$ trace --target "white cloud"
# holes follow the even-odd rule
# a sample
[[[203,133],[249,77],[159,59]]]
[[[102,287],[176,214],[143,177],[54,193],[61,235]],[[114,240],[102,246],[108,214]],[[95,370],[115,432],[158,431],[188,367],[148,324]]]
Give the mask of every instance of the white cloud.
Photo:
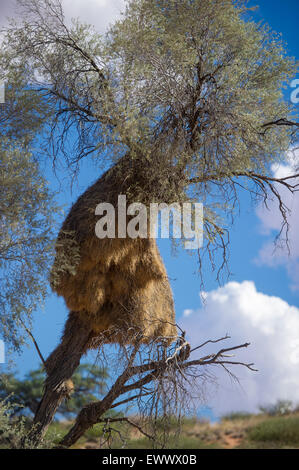
[[[91,24],[100,32],[104,32],[110,24],[114,22],[120,15],[120,12],[124,10],[125,6],[125,0],[62,0],[62,2],[67,22],[70,22],[71,18],[78,18],[83,22]],[[14,8],[15,0],[0,0],[0,26],[5,22],[5,16],[12,16],[16,14]]]
[[[185,309],[183,312],[183,316],[186,317],[190,316],[193,312],[193,310],[189,309]]]
[[[7,16],[11,16],[13,14],[14,4],[14,0],[0,0],[0,26],[1,26],[5,23],[6,19]]]
[[[110,24],[111,24],[120,16],[120,12],[124,10],[125,0],[63,0],[64,11],[67,19],[78,18],[83,22],[93,25],[99,32],[104,32]]]
[[[261,222],[261,232],[272,237],[262,247],[256,259],[257,263],[272,266],[285,266],[292,281],[291,287],[295,290],[299,290],[299,197],[299,193],[292,194],[284,187],[280,185],[277,188],[285,205],[291,210],[288,216],[289,226],[289,231],[288,235],[290,252],[289,254],[285,244],[275,249],[273,240],[276,232],[278,233],[282,225],[282,217],[276,200],[268,202],[269,211],[264,205],[260,205],[257,210],[257,214]],[[279,178],[290,176],[295,173],[298,166],[299,156],[299,151],[288,152],[285,164],[276,165],[272,167],[274,177]]]
[[[237,351],[235,360],[246,362],[254,362],[258,372],[253,372],[239,366],[231,369],[240,381],[240,385],[229,378],[228,374],[219,367],[211,370],[217,377],[218,388],[214,389],[213,384],[208,388],[214,392],[208,396],[208,404],[218,416],[229,412],[242,410],[256,412],[260,405],[271,404],[278,399],[289,399],[299,403],[299,309],[290,305],[280,298],[269,296],[257,291],[254,282],[245,281],[241,283],[231,282],[210,292],[205,292],[205,299],[204,306],[182,318],[181,326],[185,329],[193,347],[202,343],[208,339],[218,339],[228,334],[232,338],[224,341],[227,346],[233,346],[247,342],[251,343],[249,348]],[[212,345],[207,348],[207,353],[215,352],[225,344],[221,343]]]

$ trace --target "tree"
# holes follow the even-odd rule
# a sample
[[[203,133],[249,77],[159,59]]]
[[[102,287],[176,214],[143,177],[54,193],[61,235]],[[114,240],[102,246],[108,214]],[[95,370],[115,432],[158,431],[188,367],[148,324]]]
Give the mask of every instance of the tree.
[[[43,301],[47,293],[47,272],[54,246],[54,236],[55,218],[59,209],[54,201],[54,196],[49,189],[47,181],[40,169],[38,158],[37,141],[46,120],[50,117],[51,111],[47,104],[37,92],[29,87],[25,71],[12,65],[0,71],[0,82],[6,81],[5,103],[0,104],[0,221],[0,335],[8,346],[19,351],[26,338],[24,325],[30,326],[32,313]],[[0,53],[1,61],[5,62],[3,49]]]
[[[226,254],[228,217],[233,215],[238,203],[238,188],[242,185],[255,197],[266,198],[268,189],[278,197],[271,171],[271,163],[280,159],[289,148],[294,134],[294,109],[282,96],[282,87],[296,72],[297,65],[294,59],[287,57],[281,39],[266,26],[253,22],[245,2],[227,0],[183,1],[163,0],[154,2],[147,0],[129,1],[123,18],[112,26],[106,37],[99,36],[90,26],[74,21],[70,28],[65,25],[63,11],[59,0],[19,0],[24,21],[22,25],[12,25],[5,34],[3,67],[21,69],[30,61],[30,67],[26,67],[26,76],[54,112],[52,119],[48,119],[52,156],[62,153],[75,172],[81,159],[91,155],[100,162],[107,156],[114,162],[126,153],[131,154],[132,161],[141,160],[148,174],[146,184],[139,185],[138,199],[168,202],[200,199],[205,207],[204,223],[206,247],[210,255],[214,253],[213,247],[221,247],[226,261]],[[280,207],[286,224],[286,209],[281,202]],[[290,190],[295,189],[291,178],[286,181]]]
[[[55,221],[54,216],[57,210],[53,201],[53,197],[30,152],[22,145],[3,138],[0,144],[0,263],[0,336],[15,349],[19,350],[25,339],[24,324],[30,325],[32,313],[41,304],[47,293],[47,271],[53,250],[53,229]]]
[[[3,68],[15,68],[25,75],[32,88],[53,112],[43,126],[49,130],[49,139],[44,141],[55,161],[62,154],[75,175],[82,158],[90,156],[103,165],[108,154],[111,167],[121,168],[124,161],[130,161],[124,179],[137,175],[126,190],[139,203],[201,201],[204,205],[204,225],[205,245],[198,258],[202,264],[204,252],[219,274],[226,265],[230,217],[236,212],[240,187],[249,192],[253,198],[267,200],[269,193],[277,199],[287,233],[287,210],[277,188],[282,185],[292,192],[296,191],[298,173],[286,178],[273,178],[270,164],[281,160],[296,138],[297,125],[293,108],[283,97],[282,90],[285,83],[296,73],[297,65],[294,59],[287,57],[282,41],[269,27],[254,23],[244,1],[222,0],[130,0],[122,17],[103,38],[91,28],[74,21],[70,27],[66,25],[60,0],[18,0],[24,19],[21,24],[12,23],[5,33],[3,44]],[[106,396],[101,402],[83,408],[74,427],[62,443],[70,446],[87,427],[102,419],[104,411],[114,406],[116,397],[137,389],[134,399],[144,403],[145,396],[149,396],[147,409],[150,415],[169,414],[170,404],[177,408],[182,402],[178,389],[186,395],[187,374],[200,380],[202,367],[216,363],[226,367],[237,362],[225,358],[227,352],[247,345],[222,349],[216,353],[193,360],[188,356],[200,347],[192,349],[181,332],[177,342],[169,348],[164,344],[150,343],[144,352],[140,338],[130,347],[121,346],[117,356],[125,358],[122,371]],[[38,434],[38,440],[54,415],[58,405],[67,392],[63,385],[65,376],[46,398],[36,418],[41,424]],[[214,253],[219,246],[222,250],[223,260],[215,265]],[[78,343],[78,353],[72,367],[78,362],[82,345]],[[134,400],[126,395],[123,402]],[[142,375],[134,382],[135,373]],[[204,344],[219,340],[206,340]],[[192,367],[198,368],[192,375]]]
[[[45,376],[45,371],[43,367],[27,373],[23,379],[19,379],[12,373],[6,374],[2,374],[0,385],[0,402],[8,398],[10,404],[13,405],[12,410],[14,414],[28,414],[28,410],[33,416],[36,412],[38,405],[43,393],[43,387]],[[76,414],[87,404],[95,401],[101,397],[105,390],[105,381],[107,378],[107,373],[96,365],[92,366],[88,364],[81,364],[77,370],[73,377],[74,391],[71,397],[67,402],[63,402],[58,410],[59,414],[66,418],[69,418]]]

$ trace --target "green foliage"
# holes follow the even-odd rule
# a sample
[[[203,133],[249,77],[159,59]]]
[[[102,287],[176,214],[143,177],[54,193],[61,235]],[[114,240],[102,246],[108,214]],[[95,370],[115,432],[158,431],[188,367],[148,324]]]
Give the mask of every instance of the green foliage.
[[[0,335],[7,345],[19,350],[25,339],[22,322],[29,326],[32,313],[44,300],[47,290],[47,278],[49,262],[53,254],[54,236],[53,232],[55,215],[59,211],[46,180],[42,174],[36,158],[37,139],[50,116],[51,112],[46,102],[38,91],[28,85],[28,77],[26,66],[10,62],[5,50],[1,47],[0,56],[1,65],[0,80],[5,82],[5,103],[0,104],[0,258]]]
[[[152,135],[164,151],[168,148],[185,166],[186,158],[193,175],[201,176],[211,172],[230,174],[237,170],[259,169],[288,147],[287,132],[270,131],[267,137],[258,134],[258,129],[263,123],[271,121],[280,116],[290,115],[291,107],[282,98],[281,86],[296,72],[296,65],[293,59],[287,58],[280,38],[267,27],[245,19],[246,8],[239,2],[228,0],[184,0],[179,2],[170,0],[155,2],[148,0],[134,0],[129,2],[125,16],[111,28],[108,47],[118,81],[117,88],[123,99],[123,106],[129,115],[126,121],[138,134],[137,140],[142,142],[142,152],[147,144],[149,154],[154,141],[145,139],[144,135]],[[142,119],[137,132],[136,119]],[[130,116],[135,116],[135,123]]]
[[[294,410],[294,406],[291,400],[279,400],[274,404],[266,406],[260,406],[259,408],[261,412],[270,416],[280,416],[290,414]]]
[[[13,408],[11,413],[14,415],[22,414],[28,412],[28,408],[33,414],[35,412],[42,394],[43,388],[43,384],[45,377],[42,369],[38,369],[37,371],[32,371],[27,374],[23,380],[17,379],[13,373],[5,374],[1,374],[0,389],[0,399],[5,400],[9,395],[9,401]]]
[[[17,419],[11,418],[14,413],[14,408],[12,404],[8,401],[0,400],[0,449],[9,449],[30,448],[30,444],[26,437],[28,432],[27,425],[25,418]]]
[[[213,253],[211,247],[222,247],[225,258],[225,233],[238,204],[238,184],[235,178],[242,178],[241,185],[251,193],[253,198],[266,196],[264,176],[271,176],[271,164],[281,159],[292,142],[292,128],[287,126],[263,126],[282,118],[292,119],[295,114],[294,108],[283,96],[283,87],[297,74],[297,64],[293,58],[288,57],[281,37],[264,24],[254,22],[245,1],[221,0],[129,0],[124,14],[103,37],[87,25],[74,21],[68,28],[65,24],[60,0],[18,0],[24,21],[20,24],[12,24],[6,31],[3,42],[3,53],[5,67],[26,78],[40,103],[37,107],[38,122],[45,122],[44,115],[51,110],[46,120],[50,131],[50,149],[54,157],[61,152],[76,173],[81,158],[92,155],[99,163],[108,156],[110,163],[126,154],[145,171],[127,192],[140,201],[165,202],[199,200],[204,204],[204,235],[209,254]],[[279,204],[285,220],[285,207]],[[261,177],[252,176],[257,172]]]
[[[252,417],[252,414],[245,412],[232,412],[221,417],[221,421],[232,421],[247,420]]]
[[[43,386],[45,378],[45,374],[42,368],[25,374],[24,379],[17,379],[14,374],[1,374],[0,389],[0,400],[5,398],[9,395],[9,400],[13,407],[13,414],[35,413],[43,392]],[[66,418],[71,417],[76,414],[87,404],[100,399],[105,390],[105,382],[108,376],[106,371],[95,365],[81,364],[76,371],[72,379],[74,384],[74,391],[69,400],[62,403],[58,409],[58,413]]]
[[[5,55],[0,50],[0,59],[3,68],[0,71],[0,80],[5,83],[5,103],[0,105],[0,115],[1,139],[6,139],[12,144],[14,141],[18,146],[21,141],[26,147],[35,140],[49,118],[50,118],[51,112],[46,100],[34,89],[28,85],[26,74],[12,66],[6,63]]]
[[[199,439],[192,437],[184,436],[179,437],[173,437],[169,439],[165,448],[170,449],[212,449],[221,448],[221,446],[214,444],[207,444]],[[137,440],[136,439],[128,441],[125,447],[127,449],[152,449],[153,445],[152,441],[146,438],[142,438]],[[115,443],[115,447],[113,444],[112,448],[119,448],[119,443]]]
[[[7,344],[19,349],[24,340],[24,332],[21,322],[30,323],[31,314],[42,302],[47,292],[47,278],[48,268],[53,252],[53,238],[54,217],[57,209],[53,201],[53,196],[48,188],[47,183],[40,173],[38,165],[34,160],[30,152],[25,149],[23,145],[11,144],[5,139],[0,142],[0,301],[0,335]]]
[[[16,416],[15,407],[20,408],[22,406],[11,402],[11,397],[7,397],[4,401],[0,399],[0,449],[21,449],[44,448],[52,448],[55,444],[60,433],[61,426],[56,430],[53,425],[51,431],[38,445],[30,440],[29,435],[29,429],[35,429],[32,426],[31,420],[23,416]]]
[[[295,445],[299,446],[299,417],[286,417],[282,418],[271,418],[258,424],[258,425],[249,430],[248,435],[249,439],[253,441],[262,442],[274,442],[287,445]]]
[[[69,400],[61,405],[59,412],[65,416],[69,416],[79,412],[82,408],[84,406],[91,402],[99,400],[104,393],[106,388],[106,381],[109,376],[106,370],[96,365],[84,364],[80,364],[72,378],[74,385],[74,392]]]
[[[170,171],[181,167],[181,177],[186,173],[202,177],[215,173],[229,175],[236,171],[249,171],[266,167],[288,147],[290,133],[289,129],[270,129],[265,135],[261,131],[261,126],[280,117],[289,117],[293,108],[283,99],[282,88],[298,69],[295,61],[287,56],[281,38],[267,27],[251,21],[245,3],[228,0],[163,0],[155,2],[151,0],[130,0],[124,16],[112,26],[106,39],[87,26],[75,21],[68,30],[63,24],[63,12],[59,0],[18,0],[24,15],[24,23],[18,26],[14,23],[5,35],[3,53],[11,67],[22,70],[25,55],[30,65],[22,72],[38,87],[43,98],[54,110],[54,121],[61,120],[79,135],[78,158],[90,152],[101,153],[103,149],[112,148],[114,154],[129,149],[132,155],[140,153],[146,158],[153,158],[153,151],[162,156]],[[58,145],[64,143],[64,131]],[[43,25],[39,25],[37,18],[43,18]],[[60,107],[55,110],[54,103]]]
[[[69,430],[71,427],[71,422],[59,421],[56,421],[52,422],[47,431],[45,437],[46,442],[50,443],[50,446],[53,446],[58,445],[61,440]]]

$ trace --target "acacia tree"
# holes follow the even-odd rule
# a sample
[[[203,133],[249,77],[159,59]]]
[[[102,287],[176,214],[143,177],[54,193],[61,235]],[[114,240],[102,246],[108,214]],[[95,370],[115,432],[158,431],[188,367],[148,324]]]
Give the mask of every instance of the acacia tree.
[[[58,210],[46,180],[40,169],[36,153],[35,139],[50,114],[50,109],[38,93],[26,87],[27,78],[22,69],[12,66],[0,72],[0,81],[7,80],[8,84],[5,91],[5,102],[0,104],[0,269],[0,335],[5,341],[7,346],[19,350],[27,337],[23,325],[30,326],[32,313],[43,301],[47,293],[47,269],[54,246],[54,228],[55,214]],[[1,50],[0,59],[4,56]]]
[[[60,0],[19,0],[23,21],[12,23],[6,30],[3,42],[2,71],[14,68],[26,75],[29,84],[53,112],[43,123],[49,134],[44,146],[54,160],[62,155],[75,175],[81,159],[91,156],[99,163],[115,165],[124,157],[131,160],[131,167],[144,168],[142,181],[132,187],[137,201],[169,203],[200,200],[204,205],[204,247],[198,257],[201,263],[205,252],[213,267],[215,250],[220,247],[223,251],[223,260],[220,264],[220,272],[227,262],[228,222],[238,204],[238,191],[241,186],[255,198],[267,199],[269,193],[276,198],[287,230],[287,208],[281,199],[278,188],[282,185],[292,192],[297,190],[297,173],[287,178],[275,179],[271,172],[272,162],[279,162],[296,139],[297,125],[293,108],[283,97],[283,87],[296,73],[297,65],[294,59],[287,57],[281,38],[267,26],[255,23],[245,1],[221,0],[130,0],[122,18],[113,25],[105,36],[99,35],[91,26],[75,21],[67,26]],[[169,410],[167,395],[174,397],[171,403],[179,404],[178,393],[171,394],[165,384],[174,383],[177,392],[178,377],[186,379],[186,369],[220,362],[224,366],[233,362],[225,359],[226,349],[194,361],[189,358],[191,348],[182,336],[169,350],[163,345],[151,344],[148,348],[147,363],[135,364],[142,347],[138,342],[130,348],[120,348],[126,364],[107,396],[99,403],[83,409],[74,428],[62,443],[71,446],[87,427],[101,420],[104,411],[116,405],[114,400],[121,394],[139,390],[134,400],[149,394],[151,411]],[[53,417],[57,407],[53,406],[39,432],[40,436]],[[152,391],[143,388],[150,383],[154,387]],[[124,398],[121,403],[133,400],[132,396]],[[61,388],[59,399],[67,392]],[[142,375],[134,382],[135,373]]]
[[[21,415],[30,413],[35,414],[38,405],[43,393],[43,387],[45,376],[45,371],[43,366],[38,369],[30,371],[23,379],[18,379],[14,373],[2,374],[0,384],[0,400],[3,401],[9,397],[8,400],[12,407],[11,413],[15,415]],[[84,405],[98,400],[100,396],[104,395],[106,386],[105,382],[108,377],[108,373],[95,365],[85,364],[81,364],[77,370],[73,377],[74,391],[70,400],[62,404],[58,411],[65,419],[69,419],[80,411]]]
[[[27,335],[24,329],[24,325],[30,326],[32,313],[43,301],[47,293],[47,269],[53,249],[53,233],[55,206],[49,189],[30,153],[21,146],[12,145],[2,140],[0,147],[0,254],[0,284],[1,288],[0,297],[0,333],[7,345],[18,351],[24,342]]]
[[[286,56],[281,39],[266,26],[253,22],[243,1],[220,0],[210,1],[129,1],[123,18],[114,25],[104,37],[96,33],[91,26],[75,21],[68,27],[65,23],[62,7],[59,1],[35,0],[18,0],[24,20],[20,25],[12,24],[4,38],[2,68],[8,70],[13,66],[19,69],[25,69],[27,78],[55,113],[47,122],[52,146],[46,145],[54,156],[62,153],[75,172],[80,159],[90,156],[100,162],[115,161],[127,153],[134,159],[140,159],[146,168],[150,168],[146,185],[140,188],[139,198],[148,200],[147,196],[167,202],[199,199],[205,206],[204,224],[206,247],[226,246],[226,217],[232,214],[238,201],[237,189],[242,185],[255,196],[266,197],[268,189],[278,197],[271,171],[271,164],[283,158],[294,137],[294,111],[289,103],[283,99],[282,88],[296,73],[297,64],[293,59]],[[286,223],[286,209],[281,202],[280,206]],[[290,178],[288,188],[293,189],[294,179]]]
[[[27,86],[28,81],[25,69],[12,65],[0,70],[0,83],[6,82],[5,102],[0,104],[0,261],[0,335],[5,341],[7,345],[19,351],[27,336],[23,326],[30,326],[32,313],[43,301],[47,293],[47,269],[53,250],[55,214],[59,210],[54,202],[54,196],[49,189],[46,179],[41,171],[36,152],[36,138],[42,129],[44,123],[50,116],[51,111],[39,93]],[[0,62],[4,61],[4,49],[0,50]]]

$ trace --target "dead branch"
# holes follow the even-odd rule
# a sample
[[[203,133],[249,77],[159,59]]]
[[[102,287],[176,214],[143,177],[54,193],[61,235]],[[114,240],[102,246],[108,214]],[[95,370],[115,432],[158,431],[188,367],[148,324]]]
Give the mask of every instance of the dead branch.
[[[151,440],[154,440],[154,437],[149,434],[140,426],[136,423],[134,422],[130,419],[126,417],[122,417],[118,418],[106,418],[98,421],[98,423],[104,423],[105,425],[109,425],[110,423],[119,422],[125,422],[134,427],[142,434],[146,437]]]
[[[129,418],[103,418],[103,415],[113,408],[133,401],[137,403],[139,410],[141,410],[144,403],[146,414],[150,417],[159,416],[159,411],[165,407],[164,412],[171,414],[171,406],[184,406],[188,396],[192,394],[190,377],[198,383],[204,376],[203,370],[209,365],[219,365],[225,368],[236,365],[245,367],[252,371],[256,371],[251,363],[231,360],[231,352],[249,347],[249,343],[223,348],[215,353],[190,360],[190,351],[194,352],[210,343],[216,343],[228,338],[227,334],[224,338],[209,340],[192,349],[189,343],[181,338],[166,349],[165,345],[154,343],[143,346],[141,338],[139,343],[132,347],[130,352],[126,351],[127,359],[122,372],[102,400],[85,406],[78,415],[73,426],[59,444],[63,447],[70,447],[91,427],[96,424],[107,424],[118,421],[125,421],[138,428]],[[144,356],[146,351],[150,358],[156,355],[160,358],[144,362]],[[151,439],[154,437],[139,429],[138,430]],[[130,392],[138,389],[139,393],[130,396]],[[158,348],[164,348],[164,355],[160,352]],[[126,397],[122,400],[118,400],[122,396]],[[148,396],[147,403],[143,401]],[[135,364],[137,358],[139,363]],[[175,395],[176,400],[172,400]]]

